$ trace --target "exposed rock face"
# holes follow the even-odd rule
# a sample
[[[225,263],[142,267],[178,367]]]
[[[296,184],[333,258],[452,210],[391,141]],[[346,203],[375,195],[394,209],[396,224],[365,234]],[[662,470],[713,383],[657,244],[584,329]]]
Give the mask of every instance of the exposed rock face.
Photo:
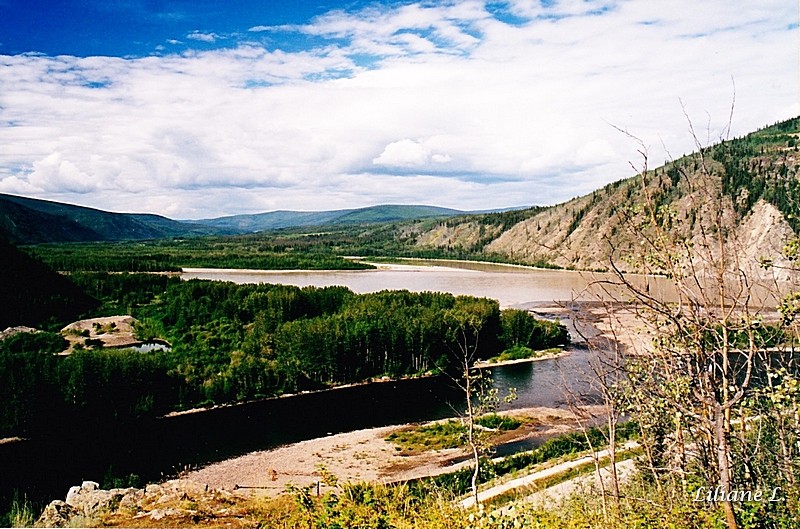
[[[76,521],[96,526],[99,519],[123,515],[128,519],[132,518],[159,521],[169,518],[180,522],[191,521],[195,519],[228,515],[228,512],[215,512],[213,508],[207,508],[202,512],[185,507],[189,505],[232,505],[232,496],[230,492],[210,489],[205,485],[186,480],[173,480],[158,484],[149,484],[143,489],[133,488],[102,490],[96,482],[86,481],[79,486],[73,486],[69,490],[65,501],[55,500],[48,505],[36,523],[36,527],[64,527]]]
[[[13,327],[7,327],[4,331],[0,332],[0,341],[20,333],[33,333],[40,332],[39,330],[31,327],[23,326],[17,326]]]
[[[79,486],[70,487],[65,501],[56,500],[47,505],[36,526],[47,527],[61,527],[69,523],[70,519],[76,516],[82,516],[90,519],[101,513],[115,510],[124,505],[133,506],[143,497],[143,491],[133,488],[104,490],[99,488],[99,484],[92,481],[85,481]]]
[[[46,506],[42,514],[36,523],[36,527],[63,527],[67,525],[71,519],[79,514],[77,509],[63,501],[59,500],[55,500]]]
[[[744,271],[750,279],[781,279],[780,253],[787,239],[798,236],[797,190],[800,183],[800,163],[796,143],[800,121],[794,118],[775,127],[768,127],[743,138],[724,141],[648,171],[645,152],[636,176],[614,182],[590,193],[551,207],[495,217],[466,216],[446,220],[418,234],[415,241],[420,249],[439,248],[504,256],[516,262],[532,264],[546,263],[574,269],[680,274],[674,270],[664,270],[658,260],[666,258],[680,267],[689,266],[694,271],[719,275],[726,266],[732,274]],[[761,256],[777,265],[764,273]]]
[[[476,222],[469,221],[460,224],[450,225],[443,223],[424,233],[419,236],[417,242],[417,246],[422,247],[459,247],[467,249],[479,247],[487,241],[493,239],[502,233],[502,229],[498,226],[483,226]]]
[[[133,346],[140,343],[134,336],[134,327],[138,320],[129,315],[120,315],[82,320],[71,323],[62,329],[61,332],[70,344],[69,353],[76,344],[83,344],[85,339],[99,340],[103,347],[120,347]]]

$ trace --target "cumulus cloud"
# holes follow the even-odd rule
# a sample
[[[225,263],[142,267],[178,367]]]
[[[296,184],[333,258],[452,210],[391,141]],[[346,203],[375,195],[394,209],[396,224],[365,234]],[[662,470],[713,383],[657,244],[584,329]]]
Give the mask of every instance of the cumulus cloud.
[[[421,142],[409,139],[404,139],[388,144],[377,158],[373,159],[372,163],[376,165],[404,168],[413,167],[423,167],[431,162],[440,163],[447,163],[453,159],[448,155],[443,153],[435,153]]]
[[[735,78],[736,106],[732,132],[735,136],[798,113],[798,79],[786,60],[797,61],[796,34],[785,22],[796,17],[796,6],[785,0],[746,3],[732,10],[727,2],[678,0],[667,10],[658,3],[609,0],[542,2],[515,1],[503,3],[474,1],[369,8],[358,12],[334,11],[298,27],[252,27],[250,34],[266,31],[309,38],[313,45],[297,50],[242,41],[238,46],[154,57],[133,58],[24,55],[0,56],[0,190],[121,211],[140,210],[191,218],[277,209],[323,209],[391,202],[422,202],[467,209],[559,202],[630,174],[628,162],[636,157],[635,146],[611,124],[637,134],[651,149],[651,161],[666,157],[662,143],[676,155],[693,150],[678,98],[702,130],[709,114],[712,118],[707,137],[717,139],[726,129]],[[209,44],[220,35],[198,31],[193,39]]]

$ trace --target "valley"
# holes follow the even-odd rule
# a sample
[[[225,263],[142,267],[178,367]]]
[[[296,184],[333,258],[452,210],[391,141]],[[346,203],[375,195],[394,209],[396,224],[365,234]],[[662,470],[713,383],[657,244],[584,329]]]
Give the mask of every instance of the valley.
[[[185,222],[149,215],[122,214],[10,196],[0,197],[5,274],[0,327],[27,327],[0,340],[0,438],[0,459],[7,470],[0,493],[8,506],[20,490],[40,502],[87,478],[105,487],[140,486],[181,472],[220,491],[242,486],[287,488],[313,512],[327,507],[305,494],[328,475],[315,466],[328,463],[339,477],[380,495],[380,479],[437,487],[420,478],[442,471],[445,489],[453,501],[478,490],[468,477],[472,454],[490,453],[492,441],[478,447],[472,403],[507,415],[537,408],[527,427],[499,442],[498,450],[524,455],[551,434],[599,427],[590,450],[614,461],[616,444],[635,434],[641,472],[635,483],[661,502],[676,501],[676,509],[700,508],[674,499],[692,487],[674,480],[675,473],[690,473],[707,484],[795,487],[796,465],[798,298],[798,141],[800,122],[797,117],[737,139],[724,141],[556,206],[472,214],[422,205],[311,213],[289,212]],[[456,415],[463,417],[458,447],[426,450],[412,457],[395,454],[383,436]],[[711,519],[744,517],[750,507],[723,502],[700,510]],[[122,346],[157,341],[171,348],[144,352],[110,347],[116,334]],[[754,421],[769,432],[770,450],[752,450]],[[603,501],[628,510],[616,480],[602,494]],[[788,495],[768,516],[793,512],[800,498]],[[504,355],[523,362],[477,369],[478,362]],[[343,437],[333,435],[381,427],[379,438]],[[354,484],[329,486],[326,498],[341,498]],[[472,386],[491,371],[494,385]],[[552,358],[535,358],[554,347],[564,352]],[[67,460],[52,457],[58,446],[71,454]],[[244,455],[289,444],[260,456]]]

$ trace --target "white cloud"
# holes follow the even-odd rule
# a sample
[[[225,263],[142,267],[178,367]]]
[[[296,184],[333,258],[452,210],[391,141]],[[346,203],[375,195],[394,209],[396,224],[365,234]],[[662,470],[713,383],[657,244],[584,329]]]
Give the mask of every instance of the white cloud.
[[[213,43],[221,37],[215,33],[211,33],[196,31],[186,34],[186,38],[189,39],[209,43]]]
[[[141,210],[192,218],[284,208],[323,209],[391,202],[421,202],[466,209],[558,202],[631,174],[628,161],[636,158],[635,146],[609,124],[624,128],[642,138],[651,149],[651,163],[666,157],[662,142],[677,156],[694,148],[678,100],[682,99],[703,136],[707,115],[711,116],[710,138],[715,139],[725,127],[733,92],[731,76],[736,82],[735,136],[799,113],[797,72],[785,65],[797,63],[796,30],[787,30],[787,20],[796,20],[796,6],[787,0],[768,0],[730,8],[728,2],[677,0],[668,6],[657,2],[596,0],[560,2],[547,9],[538,2],[510,2],[505,13],[514,20],[489,14],[483,2],[471,1],[370,9],[356,13],[332,12],[300,27],[253,27],[252,31],[304,33],[322,45],[293,53],[246,43],[234,48],[136,59],[55,57],[36,55],[0,56],[0,190],[116,210]]]
[[[422,167],[427,165],[431,162],[442,164],[452,161],[451,157],[444,153],[435,153],[421,142],[409,139],[404,139],[390,143],[386,146],[378,157],[372,160],[372,164],[390,167],[401,168]]]

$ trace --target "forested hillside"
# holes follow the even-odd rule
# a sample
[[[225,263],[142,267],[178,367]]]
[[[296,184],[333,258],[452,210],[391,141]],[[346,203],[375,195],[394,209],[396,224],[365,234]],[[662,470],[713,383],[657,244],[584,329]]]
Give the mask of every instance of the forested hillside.
[[[0,194],[0,234],[17,244],[32,244],[52,242],[105,241],[147,239],[215,233],[220,231],[199,225],[187,225],[158,215],[119,213],[108,212],[96,209],[11,195]]]
[[[85,293],[67,278],[56,273],[40,262],[30,257],[0,237],[0,269],[3,279],[0,283],[0,331],[11,325],[44,326],[73,319],[85,312],[97,306],[98,302]]]

